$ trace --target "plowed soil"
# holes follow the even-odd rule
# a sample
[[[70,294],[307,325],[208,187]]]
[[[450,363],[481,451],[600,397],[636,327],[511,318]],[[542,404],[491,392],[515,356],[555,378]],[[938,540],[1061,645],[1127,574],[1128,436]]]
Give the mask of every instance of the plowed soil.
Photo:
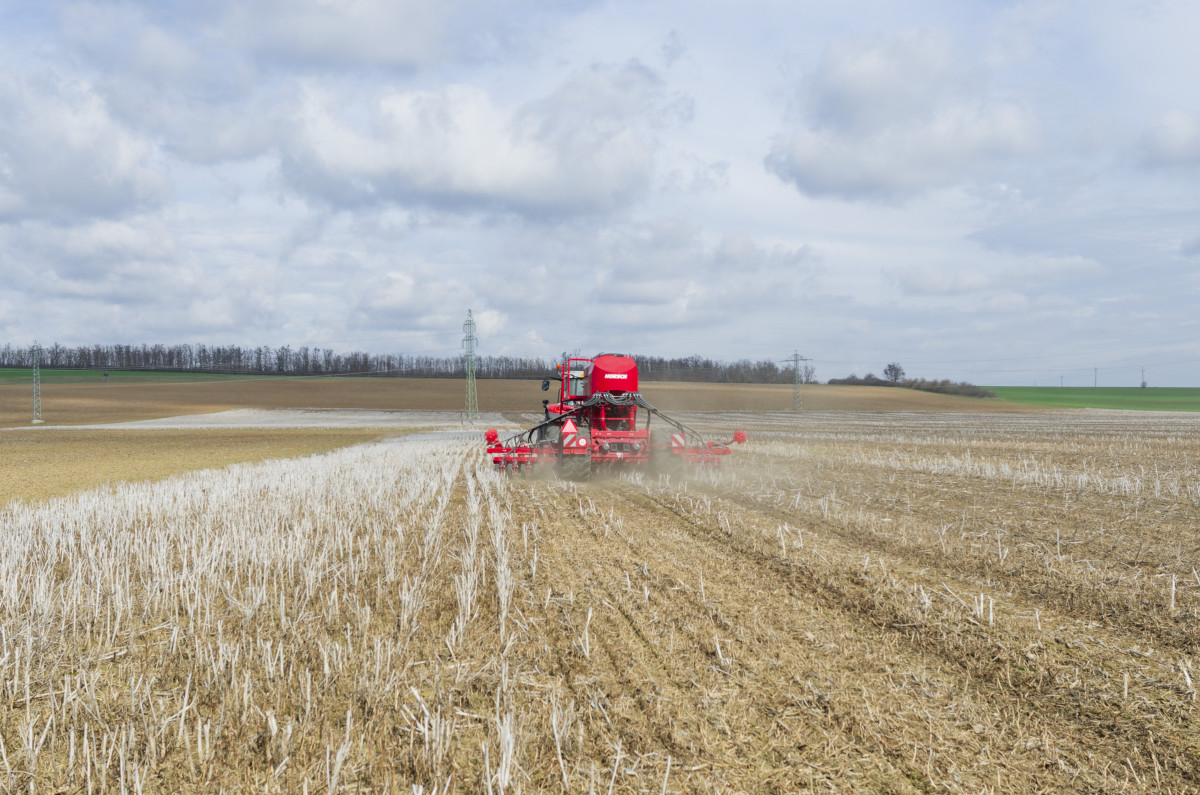
[[[192,382],[99,383],[42,384],[42,417],[47,424],[66,425],[119,422],[215,412],[236,408],[302,409],[307,408],[346,408],[398,410],[462,410],[465,405],[465,382],[455,379],[322,379],[282,378],[218,380],[210,379]],[[974,399],[892,388],[812,385],[803,387],[802,400],[807,410],[928,411],[964,411],[1024,413],[1038,409],[998,401]],[[641,391],[654,404],[667,411],[782,411],[792,407],[793,391],[791,385],[749,385],[642,382]],[[540,390],[540,381],[482,380],[478,382],[479,409],[491,412],[536,411],[547,394]],[[0,385],[0,427],[26,425],[31,421],[31,386]]]

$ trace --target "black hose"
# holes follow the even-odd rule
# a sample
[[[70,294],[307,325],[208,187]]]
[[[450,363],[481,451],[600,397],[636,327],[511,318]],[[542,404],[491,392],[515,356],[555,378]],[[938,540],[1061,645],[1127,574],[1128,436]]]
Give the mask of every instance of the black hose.
[[[608,405],[616,407],[626,407],[637,406],[645,409],[652,415],[660,418],[677,429],[685,433],[685,438],[690,437],[691,446],[705,446],[704,439],[698,431],[664,414],[636,392],[617,393],[599,392],[572,408],[570,412],[557,415],[507,439],[504,444],[510,447],[520,440],[530,445],[534,444],[533,434],[544,427],[561,423],[564,419],[578,415],[582,409],[590,408],[601,405]]]

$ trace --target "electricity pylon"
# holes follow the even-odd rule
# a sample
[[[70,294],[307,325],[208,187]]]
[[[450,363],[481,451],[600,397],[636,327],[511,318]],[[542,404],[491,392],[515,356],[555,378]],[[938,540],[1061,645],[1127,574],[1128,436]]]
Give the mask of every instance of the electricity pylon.
[[[470,309],[463,327],[464,332],[463,345],[466,351],[466,416],[469,422],[478,420],[479,416],[475,374],[475,344],[477,340],[475,333],[475,323]]]
[[[801,387],[802,379],[800,365],[800,361],[812,361],[807,357],[802,356],[796,351],[793,356],[794,378],[793,411],[800,411],[802,408]]]
[[[40,357],[41,349],[36,340],[31,351],[33,360],[32,369],[33,391],[33,411],[32,424],[40,424],[43,422],[42,418],[40,384]]]

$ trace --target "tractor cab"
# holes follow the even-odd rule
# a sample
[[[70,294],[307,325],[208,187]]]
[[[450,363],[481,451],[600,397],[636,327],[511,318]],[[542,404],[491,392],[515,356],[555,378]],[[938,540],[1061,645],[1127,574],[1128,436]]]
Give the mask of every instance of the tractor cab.
[[[562,383],[561,398],[563,402],[575,400],[585,400],[591,397],[590,378],[593,362],[589,359],[569,359],[566,364],[565,369],[559,364],[562,375]]]
[[[555,379],[560,381],[559,398],[557,403],[542,402],[549,404],[546,408],[547,414],[561,414],[571,412],[575,406],[591,397],[593,393],[590,384],[590,379],[593,363],[591,359],[570,359],[563,363],[557,364]],[[543,382],[542,390],[548,390],[549,380]]]

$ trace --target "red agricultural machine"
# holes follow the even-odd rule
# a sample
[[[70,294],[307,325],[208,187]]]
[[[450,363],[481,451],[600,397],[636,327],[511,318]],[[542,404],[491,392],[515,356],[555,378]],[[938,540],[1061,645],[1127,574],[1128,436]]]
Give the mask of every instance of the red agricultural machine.
[[[486,430],[487,450],[500,470],[525,473],[553,469],[564,479],[586,481],[593,472],[608,468],[614,470],[637,467],[678,475],[690,467],[719,466],[722,457],[731,454],[730,443],[744,443],[747,434],[739,429],[729,442],[706,442],[699,432],[663,414],[638,393],[638,371],[632,357],[602,353],[592,359],[570,358],[558,366],[553,380],[560,381],[558,403],[542,400],[545,419],[532,428],[501,441],[495,429]],[[549,389],[551,378],[542,382],[543,392]]]

